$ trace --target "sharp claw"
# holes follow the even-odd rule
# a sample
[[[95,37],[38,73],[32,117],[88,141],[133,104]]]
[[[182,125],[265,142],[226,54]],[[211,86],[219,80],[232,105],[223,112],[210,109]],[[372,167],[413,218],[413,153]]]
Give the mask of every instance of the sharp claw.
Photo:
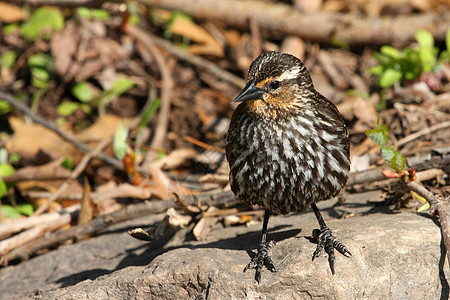
[[[256,269],[255,275],[255,279],[259,284],[261,280],[261,276],[263,265],[265,265],[271,272],[277,272],[276,267],[272,259],[269,254],[270,249],[275,245],[275,242],[271,241],[267,242],[260,243],[257,253],[246,266],[244,269],[244,273],[249,269]]]
[[[320,256],[323,250],[328,254],[328,259],[330,268],[333,275],[335,274],[335,269],[334,267],[335,263],[335,259],[334,248],[340,253],[349,258],[352,255],[348,249],[333,236],[331,231],[328,227],[324,226],[319,230],[317,229],[313,230],[313,235],[318,242],[316,249],[313,254],[312,260]]]

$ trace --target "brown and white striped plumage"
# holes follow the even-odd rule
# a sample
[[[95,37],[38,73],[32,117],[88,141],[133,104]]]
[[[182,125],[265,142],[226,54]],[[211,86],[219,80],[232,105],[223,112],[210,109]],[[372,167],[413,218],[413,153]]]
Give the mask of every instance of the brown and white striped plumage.
[[[248,82],[259,90],[258,99],[246,98],[236,109],[232,117],[226,141],[226,153],[230,168],[230,179],[231,189],[240,200],[250,204],[257,204],[273,214],[284,214],[304,211],[314,202],[330,199],[338,193],[346,183],[350,167],[348,133],[342,117],[333,103],[328,100],[314,89],[309,73],[300,60],[293,56],[277,52],[266,52],[257,58],[249,67]]]

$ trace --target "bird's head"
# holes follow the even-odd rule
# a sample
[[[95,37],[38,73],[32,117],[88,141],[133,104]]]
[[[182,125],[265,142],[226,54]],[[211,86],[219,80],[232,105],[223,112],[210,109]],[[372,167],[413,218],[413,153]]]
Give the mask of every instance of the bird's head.
[[[246,102],[250,110],[258,114],[264,114],[270,117],[275,117],[280,113],[287,112],[308,102],[312,98],[311,95],[315,92],[311,78],[306,68],[298,58],[289,54],[278,52],[265,52],[253,61],[249,69],[247,85],[232,102]]]

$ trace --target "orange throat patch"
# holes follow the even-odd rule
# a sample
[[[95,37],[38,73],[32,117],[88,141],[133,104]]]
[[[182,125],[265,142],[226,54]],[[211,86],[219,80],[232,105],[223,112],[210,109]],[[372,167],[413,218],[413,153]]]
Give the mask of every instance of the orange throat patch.
[[[274,99],[270,99],[264,100],[259,99],[257,100],[251,100],[247,102],[247,104],[249,111],[258,116],[267,119],[275,119],[279,116],[277,115],[297,109],[298,110],[299,108],[297,103],[284,103],[280,101],[274,101]]]

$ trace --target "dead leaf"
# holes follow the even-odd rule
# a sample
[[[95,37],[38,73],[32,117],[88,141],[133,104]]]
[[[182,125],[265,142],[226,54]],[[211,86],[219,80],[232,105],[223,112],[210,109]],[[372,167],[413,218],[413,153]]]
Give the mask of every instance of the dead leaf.
[[[78,218],[78,224],[83,224],[87,223],[93,219],[94,215],[94,209],[95,205],[92,201],[91,196],[91,188],[88,181],[87,177],[84,177],[83,195],[82,196],[81,202],[81,206]]]
[[[118,203],[117,199],[122,198],[149,199],[153,194],[152,187],[144,186],[139,187],[132,185],[128,183],[122,183],[118,185],[115,182],[111,181],[107,183],[96,188],[95,192],[91,194],[95,204],[96,204],[99,211],[99,215],[104,214],[110,213],[116,211],[122,207],[122,204]]]
[[[125,120],[115,115],[109,114],[105,114],[100,117],[94,124],[77,134],[76,137],[79,141],[90,144],[94,142],[96,143],[106,138],[106,137],[113,136],[117,130],[118,126]]]
[[[221,45],[207,30],[191,21],[184,18],[175,18],[171,26],[172,33],[182,36],[184,36],[197,43],[193,45],[189,46],[187,51],[192,54],[201,55],[210,55],[218,57],[224,57],[224,51]]]
[[[152,192],[153,195],[161,199],[169,199],[173,197],[173,192],[182,195],[190,195],[194,194],[194,192],[182,186],[176,182],[172,181],[165,173],[155,166],[151,165],[150,170],[152,175],[152,179],[155,183],[155,185],[151,186]]]
[[[57,73],[63,76],[67,73],[70,67],[75,63],[74,58],[77,48],[79,41],[78,35],[75,32],[74,23],[68,23],[68,25],[62,30],[55,33],[52,38],[50,44],[52,54],[55,60],[55,69]]]
[[[187,162],[185,161],[192,158],[198,153],[192,148],[178,148],[180,149],[176,149],[164,157],[154,162],[153,164],[156,168],[161,169],[169,170],[171,169],[175,169]]]
[[[4,22],[5,23],[11,23],[21,21],[26,19],[29,17],[29,13],[25,10],[17,6],[10,4],[2,2],[0,2],[0,21]]]
[[[377,115],[376,109],[372,102],[369,101],[364,99],[363,97],[357,96],[354,103],[353,104],[353,110],[355,114],[356,117],[363,122],[370,128],[372,128],[376,127]]]
[[[200,241],[201,240],[205,240],[212,228],[217,222],[218,221],[218,217],[202,217],[198,223],[196,225],[193,230],[193,233],[196,239]],[[206,211],[208,212],[212,212],[217,209],[215,207],[211,207]]]
[[[40,150],[54,159],[70,156],[77,151],[73,145],[65,141],[55,133],[52,131],[39,124],[27,124],[21,119],[12,116],[8,119],[15,133],[6,140],[6,148],[9,153],[18,153],[25,159],[32,160]]]

